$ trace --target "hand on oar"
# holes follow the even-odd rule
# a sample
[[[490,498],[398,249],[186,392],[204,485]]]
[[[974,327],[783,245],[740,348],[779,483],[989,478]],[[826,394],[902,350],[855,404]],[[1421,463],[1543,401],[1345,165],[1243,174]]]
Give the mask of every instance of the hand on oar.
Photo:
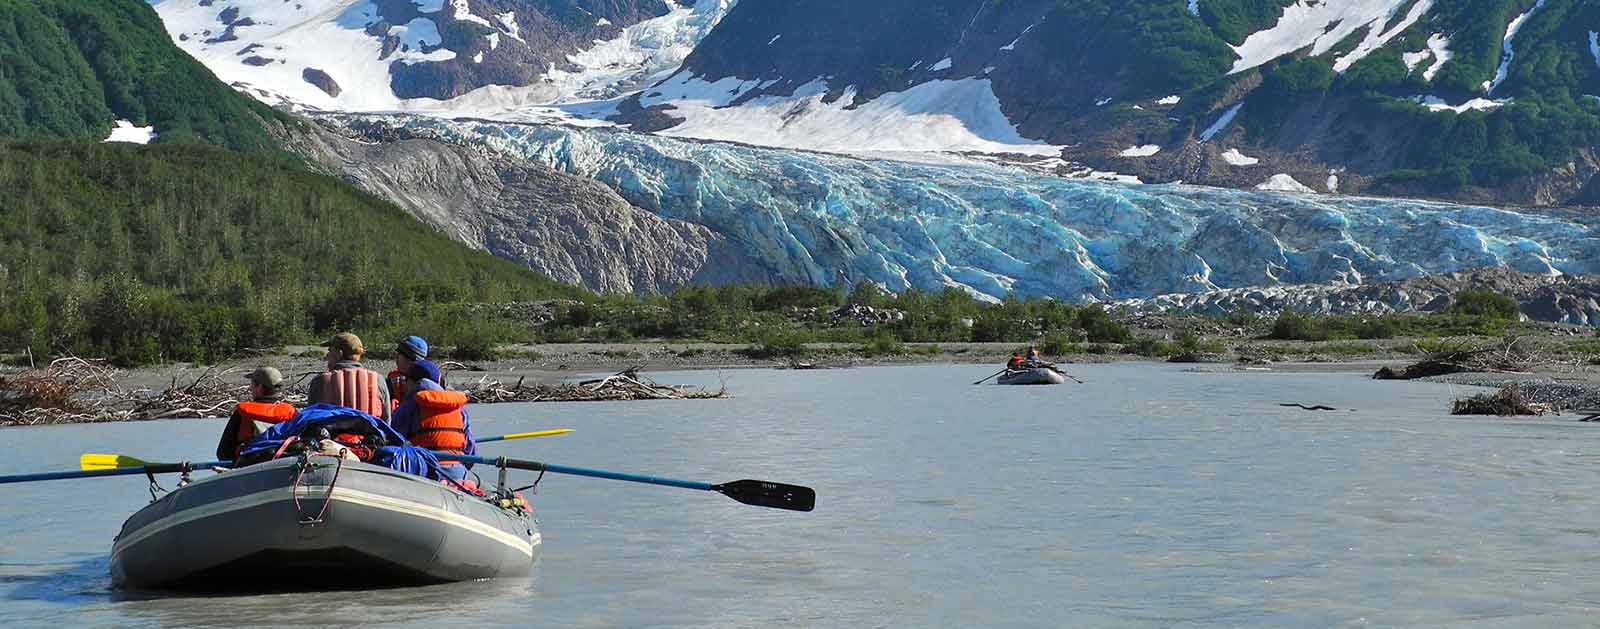
[[[503,464],[508,468],[573,475],[717,492],[744,504],[797,511],[812,511],[815,503],[815,491],[808,487],[755,480],[742,480],[716,484],[557,465],[525,460],[491,458],[434,452],[439,458],[492,466]]]
[[[37,481],[143,474],[173,473],[229,465],[229,461],[215,461],[196,463],[153,463],[122,455],[110,454],[85,454],[80,457],[80,470],[35,473],[0,476],[0,484]]]
[[[476,443],[483,443],[507,440],[553,436],[574,432],[573,429],[562,428],[540,431],[509,434],[477,439]]]

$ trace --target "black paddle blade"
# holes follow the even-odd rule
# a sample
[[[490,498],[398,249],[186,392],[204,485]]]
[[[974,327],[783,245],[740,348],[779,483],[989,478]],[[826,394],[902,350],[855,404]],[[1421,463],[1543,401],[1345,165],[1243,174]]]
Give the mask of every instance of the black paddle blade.
[[[740,480],[713,486],[713,489],[741,503],[757,506],[808,512],[814,509],[816,495],[814,490],[809,487],[755,480]]]

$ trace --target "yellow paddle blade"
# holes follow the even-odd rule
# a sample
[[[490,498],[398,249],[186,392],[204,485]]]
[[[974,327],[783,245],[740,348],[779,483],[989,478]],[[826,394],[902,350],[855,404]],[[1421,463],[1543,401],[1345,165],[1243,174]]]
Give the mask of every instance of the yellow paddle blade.
[[[112,454],[87,453],[80,456],[80,469],[87,471],[127,468],[146,466],[148,463],[142,460],[124,455]]]
[[[574,429],[561,428],[563,429],[555,429],[540,431],[510,434],[504,435],[503,440],[508,440],[539,437],[554,436],[574,432]]]

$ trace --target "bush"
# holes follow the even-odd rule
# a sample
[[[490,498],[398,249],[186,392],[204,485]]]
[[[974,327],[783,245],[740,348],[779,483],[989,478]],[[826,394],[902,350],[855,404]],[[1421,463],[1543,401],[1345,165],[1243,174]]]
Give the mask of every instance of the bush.
[[[1293,309],[1287,309],[1278,316],[1267,338],[1277,340],[1323,341],[1328,339],[1330,335],[1325,323],[1309,315],[1301,313]]]
[[[795,358],[802,357],[809,353],[809,349],[801,335],[792,331],[770,331],[763,334],[757,344],[740,351],[745,356],[758,359],[785,358]]]
[[[1095,343],[1123,343],[1132,337],[1127,327],[1115,322],[1105,310],[1100,305],[1094,305],[1078,311],[1076,321],[1077,326],[1084,331],[1086,340]]]
[[[1040,352],[1047,355],[1058,356],[1082,352],[1082,347],[1066,334],[1052,334],[1044,338],[1038,345]]]
[[[1476,317],[1493,320],[1515,320],[1520,318],[1521,313],[1519,304],[1510,297],[1493,291],[1476,289],[1463,291],[1456,294],[1452,303],[1445,311],[1449,314]]]
[[[867,356],[898,355],[908,353],[905,345],[896,337],[884,334],[876,336],[864,343],[860,349],[861,353]]]

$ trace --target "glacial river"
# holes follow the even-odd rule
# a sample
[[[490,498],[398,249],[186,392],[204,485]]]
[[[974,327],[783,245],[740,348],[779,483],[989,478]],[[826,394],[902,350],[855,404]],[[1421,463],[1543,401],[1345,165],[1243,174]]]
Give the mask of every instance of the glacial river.
[[[108,550],[122,520],[149,500],[142,477],[0,485],[0,625],[149,626],[332,624],[599,627],[770,627],[1573,626],[1593,623],[1600,601],[1600,428],[1564,419],[1512,420],[1444,415],[1449,400],[1472,391],[1447,385],[1372,381],[1359,374],[1193,373],[1174,365],[1073,366],[1085,383],[1048,387],[971,386],[986,366],[885,367],[822,371],[731,371],[720,374],[737,398],[723,401],[502,405],[475,411],[479,435],[563,427],[577,429],[567,436],[487,444],[484,451],[565,464],[713,482],[755,477],[815,487],[818,510],[800,513],[745,506],[713,493],[567,476],[547,475],[534,498],[545,543],[533,578],[347,593],[209,597],[130,595],[110,589]],[[122,452],[148,459],[209,458],[221,420],[0,429],[0,474],[73,468],[82,451]],[[654,374],[664,382],[717,384],[717,372]],[[1337,407],[1319,412],[1280,407],[1282,401]]]

